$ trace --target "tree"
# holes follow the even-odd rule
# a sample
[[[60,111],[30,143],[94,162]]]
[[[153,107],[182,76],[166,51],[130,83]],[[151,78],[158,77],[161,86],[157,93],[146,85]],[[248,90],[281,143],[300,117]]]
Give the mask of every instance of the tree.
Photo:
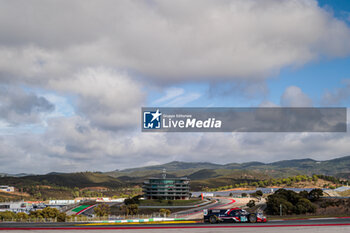
[[[265,187],[265,185],[263,181],[259,181],[258,183],[259,187]]]
[[[62,212],[58,214],[57,217],[57,221],[60,222],[65,222],[66,221],[66,217],[67,217],[66,213]]]
[[[133,204],[128,206],[129,212],[131,215],[135,215],[139,213],[138,212],[139,209],[137,204]]]
[[[280,212],[280,206],[282,206],[282,210],[284,214],[291,214],[293,213],[293,209],[294,207],[292,203],[280,196],[272,196],[272,195],[268,198],[267,205],[267,212],[270,214],[274,215],[278,215]]]
[[[247,205],[250,209],[251,208],[255,206],[255,201],[254,200],[250,200]]]
[[[31,211],[29,215],[29,218],[38,218],[43,219],[41,218],[52,219],[57,218],[57,221],[62,222],[64,222],[66,217],[66,215],[65,213],[61,213],[58,209],[49,207],[47,207],[41,210]]]
[[[161,209],[160,208],[159,213],[165,217],[169,216],[171,213],[172,212],[168,209]]]
[[[16,219],[16,214],[14,212],[8,211],[4,211],[6,212],[0,212],[0,220],[9,220]]]
[[[314,202],[320,199],[321,196],[323,196],[323,192],[322,189],[314,189],[310,191],[309,194],[309,200],[313,202]]]
[[[308,198],[309,194],[307,191],[303,190],[304,191],[299,192],[299,195],[304,198]]]
[[[295,212],[298,214],[313,213],[316,211],[316,207],[310,202],[311,201],[305,198],[301,198],[298,202],[295,207],[296,208]]]
[[[130,205],[124,205],[120,207],[120,208],[125,215],[136,215],[138,212],[138,205],[136,204],[132,204]]]
[[[297,214],[314,213],[316,209],[316,208],[309,200],[305,198],[305,194],[306,195],[310,196],[306,193],[304,192],[297,193],[290,190],[280,189],[268,197],[267,204],[267,211],[269,214],[276,215],[280,213],[280,209],[282,205],[282,210],[283,214]]]
[[[256,195],[261,197],[262,195],[263,197],[263,192],[260,190],[258,190],[254,193],[256,193]]]
[[[16,214],[16,219],[21,220],[27,220],[29,218],[28,214],[21,212]]]
[[[30,218],[43,218],[42,213],[41,215],[42,211],[43,210],[37,210],[35,211],[31,211],[29,215]]]
[[[140,199],[142,196],[140,195],[138,195],[131,198],[128,198],[124,200],[124,204],[127,205],[136,204],[140,204]]]
[[[56,218],[60,212],[59,211],[58,209],[49,207],[44,207],[46,208],[42,209],[41,214],[43,218]]]
[[[94,208],[94,211],[95,215],[100,217],[104,216],[108,216],[110,213],[110,206],[106,204],[102,203],[104,204],[99,204],[98,206]]]

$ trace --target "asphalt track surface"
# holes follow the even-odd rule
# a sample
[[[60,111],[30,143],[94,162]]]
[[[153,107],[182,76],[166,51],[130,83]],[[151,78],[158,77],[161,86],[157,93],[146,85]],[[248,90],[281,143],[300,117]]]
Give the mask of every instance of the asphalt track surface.
[[[109,224],[99,225],[84,223],[86,224],[78,223],[0,223],[0,231],[9,231],[14,232],[14,230],[24,231],[29,230],[33,230],[43,232],[50,230],[60,230],[64,231],[71,230],[99,230],[97,231],[106,230],[136,230],[140,232],[158,232],[162,232],[170,230],[178,231],[181,230],[188,230],[188,232],[206,232],[208,231],[200,231],[207,229],[212,230],[208,232],[215,232],[218,230],[248,229],[264,229],[269,232],[273,229],[278,229],[290,228],[294,229],[301,228],[331,228],[333,232],[336,227],[346,229],[346,232],[350,232],[350,218],[322,218],[324,219],[292,220],[279,221],[281,220],[270,221],[266,223],[225,223],[211,224],[207,223],[169,224],[130,224],[126,225],[116,224]],[[200,230],[198,231],[192,231],[194,230]]]
[[[214,199],[214,202],[204,206],[196,207],[198,208],[193,208],[189,210],[182,211],[177,213],[177,217],[181,218],[182,217],[187,217],[190,215],[192,215],[198,213],[202,213],[204,209],[213,209],[223,207],[226,205],[233,203],[235,201],[232,199]]]

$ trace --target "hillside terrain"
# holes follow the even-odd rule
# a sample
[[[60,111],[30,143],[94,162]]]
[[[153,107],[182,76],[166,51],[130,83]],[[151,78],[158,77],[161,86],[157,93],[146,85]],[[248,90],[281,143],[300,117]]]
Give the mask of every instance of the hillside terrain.
[[[167,172],[167,177],[187,177],[191,179],[191,191],[210,190],[221,190],[226,188],[259,187],[268,187],[278,185],[284,187],[293,185],[297,185],[301,187],[306,184],[297,183],[299,176],[309,176],[304,179],[312,179],[312,175],[316,174],[330,177],[323,177],[328,183],[318,183],[312,184],[317,187],[336,187],[350,177],[350,156],[340,158],[324,161],[316,161],[311,159],[291,160],[280,161],[271,163],[252,162],[239,164],[240,163],[231,163],[223,165],[210,163],[189,163],[176,161],[160,165],[126,169],[102,173],[102,172],[57,173],[54,172],[44,175],[11,176],[7,174],[0,178],[0,184],[14,186],[26,197],[27,194],[36,199],[45,198],[68,198],[90,196],[117,196],[136,193],[141,193],[141,188],[142,182],[150,177],[160,177],[164,168]],[[10,195],[2,194],[1,199],[9,199]],[[16,198],[16,195],[10,197]]]
[[[10,193],[0,192],[0,201],[9,200],[18,200],[22,199],[31,200],[62,199],[70,199],[78,197],[89,197],[112,196],[116,196],[128,193],[133,194],[133,186],[121,181],[116,178],[101,173],[85,172],[78,173],[51,173],[44,175],[34,175],[19,177],[9,177],[11,176],[0,177],[0,184],[12,186],[16,188],[16,193]],[[138,194],[140,191],[138,188]]]
[[[317,174],[331,176],[342,179],[350,179],[350,156],[323,161],[318,161],[310,159],[287,160],[270,163],[253,162],[245,163],[231,163],[222,165],[211,163],[191,163],[175,161],[161,165],[141,167],[107,172],[105,174],[119,179],[120,181],[128,183],[140,183],[149,177],[161,177],[162,170],[166,169],[168,177],[180,177],[185,176],[192,180],[191,185],[193,188],[208,187],[216,187],[224,185],[226,183],[232,184],[246,182],[252,182],[265,179],[274,178],[283,178],[301,175],[306,175],[311,176]]]
[[[115,188],[123,186],[123,182],[122,182],[116,178],[101,173],[85,172],[78,173],[51,173],[44,175],[32,175],[20,177],[8,177],[10,176],[0,178],[0,183],[3,184],[15,186],[31,186],[40,185],[57,186],[61,186],[71,188],[78,187],[78,188],[98,186],[103,186],[111,188]]]
[[[274,177],[282,177],[301,174],[306,175],[319,174],[346,178],[350,176],[350,156],[346,156],[344,157],[322,161],[318,161],[311,159],[306,159],[286,160],[269,163],[254,162],[242,163],[230,163],[222,165],[211,163],[192,163],[175,161],[161,165],[149,166],[112,171],[107,173],[108,175],[116,177],[122,176],[141,177],[146,175],[159,174],[161,173],[162,169],[166,169],[167,173],[178,176],[182,175],[185,176],[189,176],[196,172],[203,170],[202,173],[205,171],[228,170],[246,170],[259,172],[268,174]],[[216,172],[213,173],[215,177]]]

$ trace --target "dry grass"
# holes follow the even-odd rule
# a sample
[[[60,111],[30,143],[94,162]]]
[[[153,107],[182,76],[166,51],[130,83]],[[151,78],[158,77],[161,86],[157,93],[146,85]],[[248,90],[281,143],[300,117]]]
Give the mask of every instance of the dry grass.
[[[339,195],[345,197],[350,197],[350,189],[342,192],[338,192]]]

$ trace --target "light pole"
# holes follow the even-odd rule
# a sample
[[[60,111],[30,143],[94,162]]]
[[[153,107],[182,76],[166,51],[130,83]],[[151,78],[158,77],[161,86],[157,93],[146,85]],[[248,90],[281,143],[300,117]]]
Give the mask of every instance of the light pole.
[[[280,204],[280,216],[282,216],[282,204]]]

